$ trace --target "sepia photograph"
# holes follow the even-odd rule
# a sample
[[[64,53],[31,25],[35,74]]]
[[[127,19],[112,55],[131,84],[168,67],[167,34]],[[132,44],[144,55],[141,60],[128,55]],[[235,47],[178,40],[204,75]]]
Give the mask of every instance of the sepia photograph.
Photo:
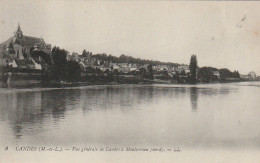
[[[236,162],[247,163],[260,162],[260,13],[260,3],[255,1],[115,1],[61,0],[0,0],[0,163],[32,163],[36,162],[49,163],[63,162],[124,163],[139,162],[146,163],[199,162],[212,163]]]

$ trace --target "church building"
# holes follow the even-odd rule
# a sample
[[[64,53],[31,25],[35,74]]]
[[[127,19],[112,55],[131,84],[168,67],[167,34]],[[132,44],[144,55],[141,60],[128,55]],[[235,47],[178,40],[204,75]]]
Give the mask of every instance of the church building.
[[[51,44],[46,44],[44,40],[41,38],[39,38],[28,36],[23,35],[23,33],[19,24],[18,23],[18,27],[13,36],[4,42],[0,44],[0,65],[3,66],[7,64],[12,65],[13,67],[12,63],[20,62],[21,63],[30,63],[32,62],[36,65],[33,67],[37,69],[37,64],[41,64],[41,60],[43,60],[42,56],[38,55],[32,55],[36,52],[40,52],[45,55],[50,56],[51,52]],[[32,66],[28,67],[28,68],[32,69]]]

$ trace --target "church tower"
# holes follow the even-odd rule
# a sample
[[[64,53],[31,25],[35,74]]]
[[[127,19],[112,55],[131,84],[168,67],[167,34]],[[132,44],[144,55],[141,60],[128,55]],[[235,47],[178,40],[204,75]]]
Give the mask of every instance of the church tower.
[[[14,33],[15,35],[15,37],[20,38],[22,38],[23,34],[22,30],[21,32],[20,24],[18,22],[18,27],[16,32]]]

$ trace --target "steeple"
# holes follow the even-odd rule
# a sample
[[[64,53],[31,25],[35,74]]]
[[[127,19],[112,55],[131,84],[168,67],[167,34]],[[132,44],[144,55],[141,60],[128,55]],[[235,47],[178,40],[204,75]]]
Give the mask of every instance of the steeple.
[[[15,31],[15,36],[19,38],[21,38],[23,35],[23,33],[20,27],[20,24],[18,22],[18,27],[16,33]]]
[[[20,24],[18,22],[18,27],[17,31],[21,31]]]

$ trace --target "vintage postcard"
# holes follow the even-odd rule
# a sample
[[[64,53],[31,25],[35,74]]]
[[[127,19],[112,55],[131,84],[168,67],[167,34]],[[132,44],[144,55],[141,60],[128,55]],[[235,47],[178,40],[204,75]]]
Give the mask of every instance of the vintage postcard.
[[[260,63],[260,3],[251,1],[108,1],[64,0],[20,0],[0,0],[0,163],[23,163],[40,162],[44,163],[69,162],[105,162],[117,163],[138,162],[146,163],[199,162],[260,162]]]

